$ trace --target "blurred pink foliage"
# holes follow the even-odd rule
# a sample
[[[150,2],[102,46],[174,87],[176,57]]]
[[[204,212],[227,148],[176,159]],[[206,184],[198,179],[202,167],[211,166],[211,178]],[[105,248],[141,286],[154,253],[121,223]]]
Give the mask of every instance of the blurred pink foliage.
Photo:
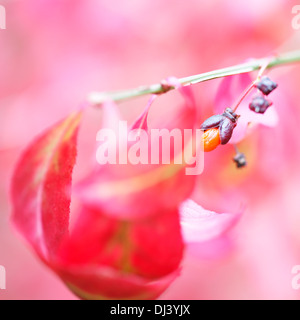
[[[60,281],[37,261],[20,240],[9,223],[10,207],[8,191],[12,170],[20,152],[34,136],[78,107],[89,92],[124,89],[157,82],[171,75],[178,77],[204,72],[242,62],[247,59],[270,55],[297,33],[291,26],[291,8],[297,1],[241,1],[217,0],[206,2],[194,0],[188,2],[178,1],[118,1],[118,5],[111,1],[81,0],[30,0],[5,3],[7,15],[7,30],[0,30],[1,51],[0,56],[1,75],[0,80],[0,182],[0,264],[7,268],[7,290],[0,290],[0,299],[76,299]],[[238,147],[247,155],[248,167],[238,171],[232,162],[233,150],[231,145],[220,147],[205,157],[205,170],[199,177],[192,198],[204,208],[218,212],[238,212],[245,206],[244,214],[227,233],[212,241],[203,242],[196,250],[187,250],[183,261],[181,274],[160,298],[169,299],[300,299],[300,293],[291,287],[292,266],[300,263],[300,204],[298,199],[300,175],[300,141],[298,137],[298,123],[300,119],[299,98],[300,66],[271,69],[272,78],[280,85],[272,97],[278,122],[275,126],[265,126],[260,122],[249,131]],[[215,113],[215,100],[221,80],[212,80],[192,87],[202,120]],[[160,96],[150,116],[155,118],[173,113],[173,106],[178,99],[177,93],[169,93],[168,97]],[[120,105],[121,112],[130,122],[137,117],[148,99],[140,98]],[[101,113],[91,110],[85,120],[96,133],[101,120]],[[91,152],[95,141],[90,141],[83,129],[79,147]],[[84,156],[78,163],[94,162]],[[78,170],[74,179],[79,179],[85,173]],[[236,100],[241,92],[237,91],[232,99]],[[290,42],[287,49],[295,49]]]

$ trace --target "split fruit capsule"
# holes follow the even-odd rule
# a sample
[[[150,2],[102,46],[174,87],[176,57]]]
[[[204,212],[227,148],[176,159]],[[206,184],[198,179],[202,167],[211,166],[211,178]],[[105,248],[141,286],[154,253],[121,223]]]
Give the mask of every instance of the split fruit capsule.
[[[219,144],[227,144],[230,139],[232,135],[233,131],[237,124],[237,119],[240,117],[231,109],[227,107],[223,113],[224,114],[214,115],[204,121],[200,127],[200,129],[204,131],[204,133],[202,137],[204,145],[204,151],[207,152],[214,150]]]

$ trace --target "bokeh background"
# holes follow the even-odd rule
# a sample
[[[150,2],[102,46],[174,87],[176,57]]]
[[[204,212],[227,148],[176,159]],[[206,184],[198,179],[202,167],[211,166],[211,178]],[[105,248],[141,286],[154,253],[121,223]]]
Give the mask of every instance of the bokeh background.
[[[6,9],[6,29],[0,31],[0,263],[7,270],[6,290],[0,290],[0,299],[77,299],[54,274],[39,261],[15,231],[10,222],[9,184],[14,165],[21,151],[34,136],[78,107],[90,92],[133,88],[141,85],[156,83],[168,76],[182,77],[240,63],[250,58],[258,58],[300,48],[300,31],[292,28],[292,8],[298,1],[274,0],[233,1],[225,0],[200,1],[195,0],[8,0],[0,2]],[[232,162],[233,148],[229,144],[206,156],[204,173],[199,178],[193,197],[206,208],[220,212],[235,210],[243,203],[247,206],[240,221],[224,240],[202,245],[197,254],[186,252],[181,275],[160,298],[165,299],[300,299],[300,291],[292,288],[292,267],[300,264],[300,142],[299,136],[300,106],[300,65],[275,68],[269,74],[280,86],[271,96],[281,121],[274,129],[258,125],[239,146],[248,158],[248,167],[238,171]],[[212,114],[216,94],[220,79],[192,86],[195,96],[204,118]],[[120,111],[129,122],[142,110],[146,100],[141,98],[120,104]],[[163,105],[165,112],[172,112],[172,104]]]

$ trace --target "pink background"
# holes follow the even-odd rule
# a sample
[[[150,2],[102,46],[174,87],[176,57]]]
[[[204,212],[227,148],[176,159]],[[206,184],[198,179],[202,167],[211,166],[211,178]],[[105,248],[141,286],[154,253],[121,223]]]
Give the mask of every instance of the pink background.
[[[156,83],[168,76],[183,77],[240,63],[250,58],[257,58],[300,48],[300,31],[292,28],[292,8],[298,1],[273,0],[235,1],[220,0],[206,1],[188,0],[133,0],[129,1],[93,0],[12,0],[0,2],[6,9],[6,30],[0,30],[0,264],[5,267],[7,276],[6,289],[0,291],[0,299],[77,299],[54,274],[40,262],[15,231],[9,220],[11,209],[8,190],[13,166],[21,150],[40,132],[79,106],[89,92],[133,88],[140,85]],[[195,197],[205,208],[218,211],[235,210],[243,200],[247,203],[247,208],[241,220],[226,239],[202,245],[197,254],[186,253],[181,275],[160,298],[167,299],[300,299],[300,291],[292,288],[292,266],[300,264],[300,203],[299,199],[300,181],[300,148],[298,123],[300,119],[300,66],[275,68],[269,75],[280,84],[272,98],[281,120],[276,128],[257,127],[242,146],[250,164],[244,171],[236,171],[232,163],[232,147],[226,146],[206,156],[204,175],[199,176]],[[219,79],[196,85],[193,89],[203,117],[211,115]],[[122,113],[129,122],[143,109],[146,100],[142,97],[119,105]],[[172,105],[166,105],[165,112],[172,112]]]

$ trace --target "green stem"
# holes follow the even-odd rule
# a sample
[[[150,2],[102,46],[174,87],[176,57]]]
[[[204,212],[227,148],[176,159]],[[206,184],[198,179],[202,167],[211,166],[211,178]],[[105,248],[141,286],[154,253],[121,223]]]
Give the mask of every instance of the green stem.
[[[298,50],[271,57],[267,57],[260,59],[252,59],[245,63],[204,73],[199,74],[178,79],[182,85],[189,85],[227,76],[251,72],[262,68],[263,66],[267,69],[274,67],[291,63],[300,62],[300,50]],[[148,86],[142,86],[134,89],[128,90],[105,92],[93,92],[88,97],[88,101],[93,104],[100,104],[107,100],[119,101],[150,94],[160,94],[175,88],[172,87],[166,88],[167,87],[161,83]]]

